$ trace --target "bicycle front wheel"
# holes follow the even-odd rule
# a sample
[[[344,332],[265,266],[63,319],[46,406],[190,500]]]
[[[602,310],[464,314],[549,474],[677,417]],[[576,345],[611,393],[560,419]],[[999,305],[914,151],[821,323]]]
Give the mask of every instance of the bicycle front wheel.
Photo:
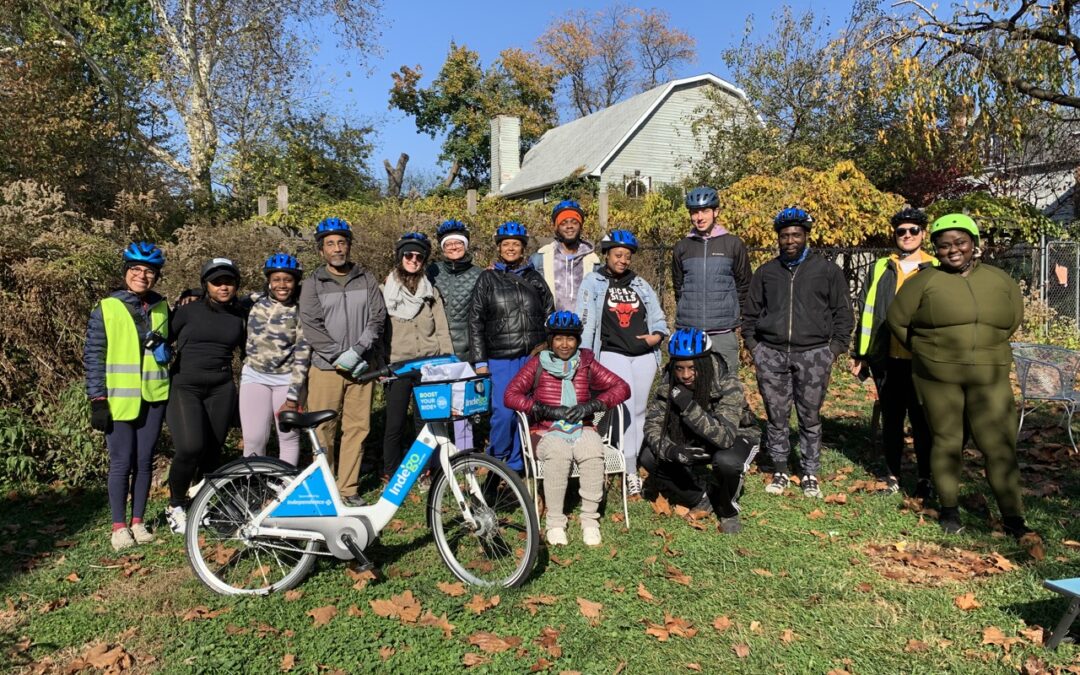
[[[252,536],[251,520],[279,494],[297,474],[297,470],[289,465],[264,458],[251,458],[230,463],[204,485],[189,507],[185,543],[189,561],[198,578],[213,591],[225,595],[261,595],[292,588],[305,578],[314,565],[317,542]]]
[[[498,460],[480,454],[461,454],[450,460],[450,473],[439,475],[429,493],[428,518],[440,556],[458,579],[474,585],[516,587],[524,583],[532,572],[539,550],[539,526],[533,502],[517,473]],[[456,484],[465,498],[472,516],[472,522],[467,521],[452,491],[450,480]]]

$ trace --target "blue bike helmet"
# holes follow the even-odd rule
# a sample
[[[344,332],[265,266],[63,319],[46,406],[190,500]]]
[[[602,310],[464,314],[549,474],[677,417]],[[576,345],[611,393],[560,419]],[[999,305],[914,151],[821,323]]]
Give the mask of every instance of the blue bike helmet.
[[[633,252],[637,252],[639,245],[638,240],[632,232],[622,229],[617,229],[611,231],[600,240],[599,245],[601,252],[605,252],[613,248],[620,247],[626,248]]]
[[[792,206],[781,210],[774,219],[774,229],[778,231],[787,227],[794,226],[800,226],[807,232],[811,231],[811,226],[813,219],[808,212],[800,208]]]
[[[351,242],[352,238],[352,232],[349,224],[346,220],[334,217],[330,217],[323,220],[317,225],[314,236],[317,243],[321,242],[324,237],[331,235],[339,235],[343,236]]]
[[[395,244],[395,260],[399,260],[406,252],[416,252],[421,254],[425,260],[430,256],[431,248],[431,244],[426,234],[419,232],[410,232],[403,234]]]
[[[153,243],[144,241],[130,243],[123,251],[122,255],[125,271],[130,267],[137,265],[143,265],[152,268],[159,273],[165,261],[164,255],[160,249]]]
[[[687,209],[712,208],[717,208],[719,205],[719,199],[717,191],[710,187],[703,186],[692,189],[686,196],[685,202]]]
[[[498,226],[494,237],[496,244],[508,239],[515,239],[522,242],[523,246],[528,244],[528,233],[526,227],[517,222],[513,221],[508,221]]]
[[[563,200],[554,206],[552,210],[551,217],[552,223],[555,223],[559,214],[565,211],[570,211],[576,213],[579,221],[584,222],[585,218],[584,210],[582,208],[575,200]]]
[[[668,352],[672,359],[681,360],[701,358],[711,353],[712,343],[708,335],[697,328],[684,328],[676,330],[671,336],[668,345]]]
[[[553,312],[545,322],[545,329],[549,335],[564,334],[579,336],[583,333],[583,325],[578,315],[570,311],[564,310]]]
[[[440,224],[436,231],[436,236],[441,246],[444,237],[455,234],[465,237],[467,240],[470,235],[468,226],[464,223],[455,219],[449,219]]]
[[[277,253],[270,256],[265,262],[263,269],[264,275],[268,277],[272,274],[278,272],[286,272],[298,279],[303,275],[303,269],[301,263],[292,255],[284,253]]]

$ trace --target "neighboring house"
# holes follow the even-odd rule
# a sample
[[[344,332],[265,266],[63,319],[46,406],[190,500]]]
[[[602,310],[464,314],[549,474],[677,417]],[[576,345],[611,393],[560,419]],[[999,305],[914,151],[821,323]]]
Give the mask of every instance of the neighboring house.
[[[1080,122],[1058,122],[1043,128],[1029,129],[1019,143],[991,138],[988,144],[987,170],[976,180],[993,194],[1011,197],[1032,204],[1053,221],[1070,222],[1080,217]]]
[[[492,120],[491,170],[491,195],[533,201],[545,201],[550,187],[569,178],[583,175],[599,182],[602,193],[613,183],[632,194],[647,192],[662,184],[676,182],[687,176],[695,163],[704,157],[705,148],[690,128],[706,107],[717,105],[706,93],[711,89],[731,99],[733,109],[745,108],[749,117],[754,114],[743,91],[710,73],[666,83],[599,111],[547,131],[519,162],[520,123],[517,118],[501,116]]]

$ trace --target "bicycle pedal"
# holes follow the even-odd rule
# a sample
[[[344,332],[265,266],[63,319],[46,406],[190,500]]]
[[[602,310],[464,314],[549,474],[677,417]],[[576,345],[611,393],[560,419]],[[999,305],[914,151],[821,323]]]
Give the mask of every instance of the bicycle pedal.
[[[375,569],[375,565],[370,561],[359,547],[351,536],[347,534],[342,534],[341,540],[346,549],[352,554],[357,564],[357,570],[362,572],[367,571],[371,571]]]

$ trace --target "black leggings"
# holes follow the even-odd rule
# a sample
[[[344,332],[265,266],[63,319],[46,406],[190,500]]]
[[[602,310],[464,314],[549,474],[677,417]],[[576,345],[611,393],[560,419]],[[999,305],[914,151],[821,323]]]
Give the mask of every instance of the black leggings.
[[[910,419],[917,464],[917,475],[919,479],[929,479],[931,475],[930,461],[931,433],[916,394],[912,375],[911,359],[888,358],[882,378],[877,378],[882,421],[882,435],[885,460],[890,475],[900,478],[902,452],[905,445],[904,422],[906,417]]]
[[[237,390],[230,372],[192,374],[178,374],[171,382],[166,418],[173,438],[175,453],[169,472],[170,506],[183,506],[187,500],[187,491],[197,475],[211,472],[218,467],[220,456],[237,406]]]
[[[754,446],[739,436],[731,448],[714,452],[711,462],[715,484],[710,486],[703,472],[679,463],[659,460],[648,446],[643,446],[637,462],[649,472],[648,482],[671,503],[691,507],[695,506],[707,491],[714,509],[720,517],[732,517],[739,513],[738,500],[742,491],[745,473],[756,452]]]
[[[414,416],[413,433],[407,435],[406,430],[410,403],[412,399],[413,381],[407,378],[392,380],[385,390],[385,413],[382,476],[388,476],[394,472],[403,459],[406,448],[412,443],[421,426],[418,414]]]

